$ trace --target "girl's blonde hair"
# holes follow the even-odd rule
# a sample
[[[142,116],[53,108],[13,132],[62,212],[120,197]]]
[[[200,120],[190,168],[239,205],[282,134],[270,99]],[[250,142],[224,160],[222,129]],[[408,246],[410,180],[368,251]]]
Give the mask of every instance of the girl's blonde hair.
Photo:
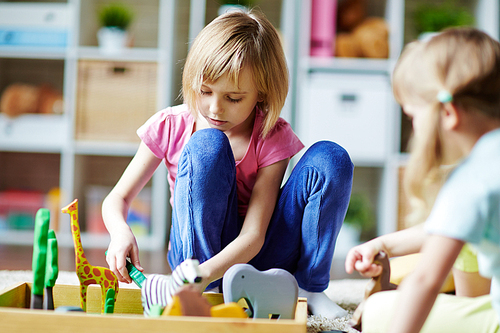
[[[411,138],[411,156],[404,175],[404,187],[410,202],[412,212],[407,219],[410,224],[423,222],[430,212],[436,196],[450,169],[443,167],[443,157],[440,128],[440,111],[443,105],[437,98],[438,92],[445,91],[451,95],[453,104],[466,112],[481,112],[493,118],[500,119],[500,44],[484,33],[474,28],[453,28],[444,31],[426,42],[416,41],[406,47],[396,65],[393,75],[393,89],[396,100],[401,104],[426,105],[426,128],[422,128],[418,138]]]
[[[182,89],[183,96],[192,113],[197,113],[197,102],[203,82],[216,82],[221,76],[226,75],[237,85],[239,74],[243,67],[247,66],[251,68],[259,97],[262,101],[257,104],[264,114],[264,119],[261,130],[261,136],[264,138],[274,126],[279,117],[288,92],[288,72],[286,61],[279,34],[273,26],[262,14],[252,11],[248,13],[233,12],[219,16],[203,29],[196,38],[188,55],[183,72]]]

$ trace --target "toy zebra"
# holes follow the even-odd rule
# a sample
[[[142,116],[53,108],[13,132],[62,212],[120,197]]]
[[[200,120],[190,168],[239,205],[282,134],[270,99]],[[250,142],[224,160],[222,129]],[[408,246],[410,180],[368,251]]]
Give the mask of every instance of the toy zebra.
[[[187,259],[175,268],[171,276],[169,276],[154,274],[148,276],[141,289],[141,296],[144,313],[147,317],[151,315],[151,308],[154,306],[159,306],[163,309],[172,301],[172,297],[177,291],[181,287],[185,284],[189,284],[200,283],[202,278],[198,268],[199,264],[199,261],[195,259]]]

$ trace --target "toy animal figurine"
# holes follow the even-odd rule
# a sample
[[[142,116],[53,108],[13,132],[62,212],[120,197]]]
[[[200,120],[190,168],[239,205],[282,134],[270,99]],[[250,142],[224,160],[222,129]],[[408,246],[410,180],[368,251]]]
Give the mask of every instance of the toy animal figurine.
[[[349,322],[349,325],[358,330],[361,331],[362,314],[365,302],[368,297],[377,292],[382,291],[393,290],[397,288],[397,285],[390,283],[390,264],[388,255],[382,251],[376,255],[374,259],[374,263],[382,266],[382,273],[378,276],[374,277],[370,280],[365,288],[365,292],[364,299],[358,306]]]
[[[76,273],[80,282],[80,301],[81,307],[85,313],[86,311],[87,287],[92,284],[97,284],[101,286],[102,298],[102,303],[101,312],[104,313],[107,289],[114,289],[115,293],[115,302],[119,287],[118,280],[114,273],[107,268],[96,266],[92,266],[86,259],[82,246],[80,234],[80,229],[78,219],[78,200],[76,199],[71,203],[62,209],[62,212],[70,214],[71,220],[71,230],[74,243],[75,253]]]
[[[225,303],[236,302],[243,298],[247,303],[249,307],[249,317],[254,318],[294,319],[298,295],[298,285],[293,275],[285,270],[276,268],[261,272],[248,264],[236,264],[226,271],[223,277],[223,294]]]
[[[211,306],[206,298],[202,295],[191,285],[187,285],[180,288],[172,298],[172,302],[168,304],[162,315],[165,316],[195,316],[233,318],[248,318],[248,316],[244,309],[236,303],[232,302],[227,304],[222,304]]]
[[[195,259],[187,259],[177,266],[173,272],[171,277],[155,274],[149,275],[142,285],[141,292],[142,303],[145,316],[152,316],[151,309],[159,305],[162,309],[172,302],[173,295],[185,284],[192,284],[201,282],[201,275],[199,271],[199,261]]]

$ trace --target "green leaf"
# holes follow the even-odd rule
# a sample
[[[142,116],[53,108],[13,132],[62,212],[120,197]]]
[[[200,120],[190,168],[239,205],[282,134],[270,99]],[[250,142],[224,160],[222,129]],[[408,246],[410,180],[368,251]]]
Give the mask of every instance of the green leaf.
[[[103,6],[99,12],[99,19],[101,26],[108,27],[116,27],[122,30],[126,30],[132,22],[134,15],[133,11],[125,5],[121,3],[110,3],[110,4]]]
[[[474,18],[466,8],[458,6],[454,1],[449,1],[442,3],[428,3],[422,4],[415,10],[415,22],[417,33],[430,32],[438,32],[448,27],[467,26],[474,24]]]

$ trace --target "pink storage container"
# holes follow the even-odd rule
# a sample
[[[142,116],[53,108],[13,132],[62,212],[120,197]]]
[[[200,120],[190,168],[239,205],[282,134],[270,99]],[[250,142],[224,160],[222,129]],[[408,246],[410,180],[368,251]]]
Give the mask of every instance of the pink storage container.
[[[337,0],[312,0],[311,23],[310,55],[320,57],[332,57],[334,54],[334,49],[336,26],[336,22]]]

